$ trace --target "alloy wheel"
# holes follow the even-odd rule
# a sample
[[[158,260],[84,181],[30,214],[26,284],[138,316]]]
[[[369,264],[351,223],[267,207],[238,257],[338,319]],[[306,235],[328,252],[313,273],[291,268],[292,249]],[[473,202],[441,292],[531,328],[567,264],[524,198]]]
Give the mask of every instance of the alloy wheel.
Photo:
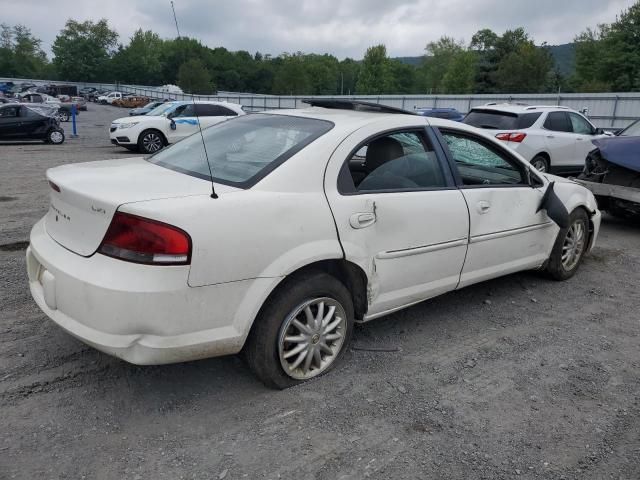
[[[547,166],[545,161],[541,159],[537,159],[532,162],[533,167],[537,169],[539,171],[543,173],[547,172]]]
[[[58,131],[53,131],[55,132],[51,132],[50,137],[49,135],[50,140],[53,144],[57,144],[62,143],[62,142],[64,138],[62,133]]]
[[[562,264],[565,270],[569,271],[575,268],[579,262],[585,249],[586,231],[584,223],[577,219],[569,228],[565,237],[562,250]]]
[[[332,298],[323,297],[309,300],[295,308],[287,317],[280,330],[278,345],[278,352],[281,365],[287,375],[297,380],[307,380],[316,376],[328,369],[339,356],[345,340],[347,324],[347,317],[344,309],[340,303]]]
[[[154,153],[162,148],[163,144],[162,140],[158,134],[151,132],[145,135],[142,142],[144,150],[149,153]]]

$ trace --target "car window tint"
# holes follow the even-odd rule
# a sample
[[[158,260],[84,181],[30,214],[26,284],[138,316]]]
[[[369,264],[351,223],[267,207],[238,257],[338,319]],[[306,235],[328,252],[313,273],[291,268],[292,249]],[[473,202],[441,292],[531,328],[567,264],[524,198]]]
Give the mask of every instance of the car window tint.
[[[196,104],[196,111],[199,116],[236,116],[237,114],[231,110],[222,106],[213,104]]]
[[[6,107],[2,109],[0,109],[0,118],[10,118],[17,117],[18,115],[19,107]]]
[[[333,128],[333,123],[321,120],[282,115],[262,114],[254,114],[239,117],[210,127],[202,131],[202,135],[192,135],[151,157],[147,161],[193,176],[209,180],[213,177],[214,181],[243,188],[249,188],[256,182],[310,143]],[[206,153],[203,147],[203,137]]]
[[[530,113],[520,114],[518,117],[518,124],[517,129],[524,129],[529,128],[539,119],[543,112],[538,112],[536,113]]]
[[[376,138],[357,148],[356,152],[348,161],[348,172],[353,183],[353,190],[360,192],[435,188],[446,187],[446,182],[440,164],[434,151],[420,132],[408,131],[395,133]]]
[[[544,126],[547,130],[562,132],[572,132],[573,130],[568,116],[566,112],[550,112],[547,117],[545,121]]]
[[[569,113],[570,120],[572,125],[572,129],[574,133],[587,135],[591,135],[593,132],[593,128],[590,123],[581,116],[577,114],[573,113]]]
[[[463,184],[467,186],[488,185],[515,185],[527,183],[523,168],[496,147],[490,146],[485,141],[467,134],[444,131],[442,133],[452,157],[455,162]]]
[[[514,130],[518,128],[518,115],[510,112],[504,112],[493,110],[471,110],[464,119],[463,123],[480,128],[489,129]]]
[[[177,107],[173,116],[176,117],[190,117],[195,116],[195,111],[194,104],[185,104],[178,107]]]

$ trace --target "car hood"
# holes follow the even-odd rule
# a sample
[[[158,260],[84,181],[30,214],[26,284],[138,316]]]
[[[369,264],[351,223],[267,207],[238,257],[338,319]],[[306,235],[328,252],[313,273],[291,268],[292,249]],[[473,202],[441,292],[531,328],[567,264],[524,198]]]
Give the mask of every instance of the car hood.
[[[591,141],[600,151],[602,158],[609,162],[640,173],[640,137],[606,137]]]

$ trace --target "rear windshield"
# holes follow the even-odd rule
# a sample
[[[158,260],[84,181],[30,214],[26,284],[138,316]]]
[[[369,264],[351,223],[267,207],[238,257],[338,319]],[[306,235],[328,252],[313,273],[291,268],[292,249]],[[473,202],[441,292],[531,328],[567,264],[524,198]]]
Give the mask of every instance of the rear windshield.
[[[530,128],[541,115],[541,112],[519,114],[508,112],[504,112],[492,110],[473,110],[464,118],[463,123],[480,128],[502,130],[513,130]]]
[[[150,162],[196,177],[217,182],[242,188],[249,188],[289,158],[316,139],[333,128],[333,124],[327,121],[282,115],[264,114],[253,114],[235,118],[208,128],[185,139],[149,158]],[[203,137],[208,157],[208,164],[203,145]]]

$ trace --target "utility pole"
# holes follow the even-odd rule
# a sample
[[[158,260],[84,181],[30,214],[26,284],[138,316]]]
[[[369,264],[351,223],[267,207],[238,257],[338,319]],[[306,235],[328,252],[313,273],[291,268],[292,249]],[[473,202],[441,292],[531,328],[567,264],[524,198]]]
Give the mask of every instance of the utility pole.
[[[171,6],[173,13],[175,23],[178,37],[179,40],[180,38],[180,33],[179,29],[176,15],[173,1],[171,1]]]

